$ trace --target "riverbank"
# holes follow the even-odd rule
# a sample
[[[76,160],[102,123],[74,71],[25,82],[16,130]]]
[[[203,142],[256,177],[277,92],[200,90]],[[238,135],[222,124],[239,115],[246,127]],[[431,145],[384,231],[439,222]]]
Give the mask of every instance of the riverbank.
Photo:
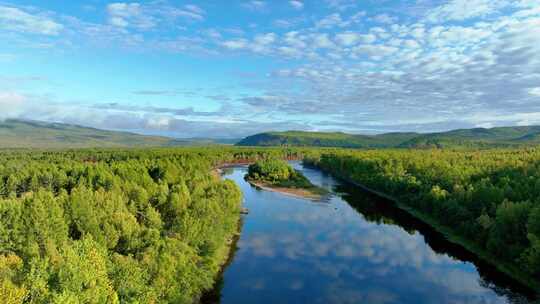
[[[289,196],[299,198],[303,198],[311,200],[319,200],[322,198],[322,194],[315,193],[311,191],[306,189],[296,188],[290,188],[274,186],[272,184],[264,182],[251,180],[248,179],[247,182],[253,186],[267,191],[276,192]]]
[[[461,246],[477,256],[481,259],[494,267],[499,271],[507,275],[520,284],[530,289],[538,294],[540,290],[540,283],[532,277],[514,266],[502,261],[488,252],[488,251],[480,247],[468,240],[454,233],[451,228],[440,224],[437,220],[430,216],[416,210],[408,206],[401,202],[396,198],[385,193],[375,190],[353,180],[349,177],[311,163],[309,165],[329,174],[338,179],[360,188],[365,191],[392,202],[396,205],[395,206],[408,213],[414,217],[426,223],[446,238],[448,241]]]
[[[240,238],[243,222],[242,212],[238,211],[238,217],[237,226],[235,230],[225,238],[223,245],[218,249],[216,250],[216,254],[219,258],[218,269],[215,274],[214,279],[214,283],[212,287],[201,294],[199,300],[195,299],[193,303],[206,304],[218,304],[220,301],[220,294],[215,292],[220,289],[215,287],[223,282],[223,274],[228,265],[231,263],[235,253],[238,249],[238,242]],[[239,166],[247,165],[249,162],[238,162],[234,163],[223,163],[213,168],[209,173],[216,179],[222,180],[223,170],[229,168],[233,168]],[[242,209],[242,202],[240,208]]]
[[[314,185],[303,175],[301,171],[295,169],[286,161],[279,159],[263,159],[256,162],[248,167],[247,173],[244,178],[248,183],[255,187],[269,191],[278,192],[290,196],[314,200],[319,200],[326,191]]]
[[[426,224],[398,208],[392,203],[362,191],[357,187],[340,182],[319,170],[311,170],[305,167],[295,166],[309,180],[331,188],[335,194],[327,203],[312,203],[277,193],[269,193],[249,184],[245,177],[246,167],[238,167],[224,172],[223,178],[234,182],[241,188],[244,195],[244,206],[251,211],[245,218],[237,251],[231,246],[231,252],[235,257],[225,270],[222,279],[217,277],[215,290],[211,291],[214,300],[201,304],[272,303],[301,303],[317,301],[326,303],[351,301],[351,296],[364,290],[391,291],[394,302],[426,304],[435,303],[503,303],[507,304],[530,303],[525,298],[529,293],[517,283],[480,260],[473,254],[459,246],[445,240],[443,236]],[[339,269],[340,277],[347,278],[336,289],[334,272],[328,269]],[[378,302],[380,298],[365,297],[352,299],[356,302]],[[391,263],[393,271],[386,271]],[[407,278],[407,284],[403,284],[403,278]],[[382,210],[375,206],[385,206]]]
[[[212,288],[207,290],[203,293],[198,301],[199,304],[219,304],[221,299],[221,289],[220,287],[223,283],[224,278],[224,273],[226,269],[232,262],[234,258],[235,254],[238,249],[238,242],[240,238],[243,224],[243,218],[239,217],[237,232],[233,233],[227,240],[221,251],[222,262],[220,263],[220,267],[219,271],[215,274],[214,284]]]

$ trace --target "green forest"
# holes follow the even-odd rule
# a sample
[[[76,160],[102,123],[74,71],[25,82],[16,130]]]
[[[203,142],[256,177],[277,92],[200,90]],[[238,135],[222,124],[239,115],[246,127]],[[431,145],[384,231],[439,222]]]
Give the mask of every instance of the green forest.
[[[313,196],[313,198],[327,193],[327,191],[322,188],[316,186],[310,182],[310,180],[299,171],[295,169],[284,160],[268,158],[257,161],[248,167],[248,172],[245,177],[246,180],[251,182],[260,183],[274,187],[304,190],[309,194]]]
[[[365,150],[222,147],[204,148],[161,148],[132,150],[98,149],[55,151],[4,150],[0,152],[0,297],[4,303],[196,303],[203,292],[211,288],[227,256],[231,240],[239,229],[242,193],[233,182],[221,179],[214,170],[223,165],[252,162],[247,177],[274,183],[300,182],[305,181],[283,159],[299,159],[352,182],[363,185],[394,199],[405,209],[448,235],[452,241],[460,243],[523,283],[537,289],[540,278],[540,149],[452,151],[448,150]]]
[[[315,165],[337,176],[366,187],[392,199],[397,201],[400,206],[444,232],[450,239],[463,245],[529,286],[538,288],[540,280],[540,149],[522,149],[516,150],[495,149],[478,151],[424,150],[397,150],[335,151],[323,153],[304,159],[307,163]]]
[[[303,147],[330,147],[353,148],[404,148],[427,149],[439,148],[450,149],[468,149],[507,148],[530,147],[540,144],[540,126],[517,126],[515,127],[477,128],[469,129],[461,129],[436,133],[430,133],[398,132],[373,135],[351,134],[340,132],[314,132],[302,131],[268,132],[249,136],[236,143],[240,146],[272,146]]]
[[[251,180],[268,182],[273,185],[280,186],[294,186],[300,188],[312,186],[308,179],[299,172],[295,170],[285,161],[278,159],[264,159],[266,160],[261,160],[254,163],[249,166],[247,176],[246,174],[246,179]]]
[[[54,152],[0,151],[0,297],[3,303],[195,303],[202,292],[212,287],[216,276],[228,254],[228,242],[238,230],[242,193],[233,182],[220,179],[212,170],[221,164],[270,157],[278,158],[297,157],[294,151],[271,149],[186,148],[182,149],[116,150],[89,150]]]

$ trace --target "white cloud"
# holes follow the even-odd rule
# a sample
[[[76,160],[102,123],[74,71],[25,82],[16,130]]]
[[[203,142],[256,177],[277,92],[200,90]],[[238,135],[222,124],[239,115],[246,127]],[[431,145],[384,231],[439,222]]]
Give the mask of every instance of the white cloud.
[[[202,30],[201,32],[205,35],[211,38],[212,39],[220,39],[222,38],[222,34],[216,29],[211,28],[211,29]]]
[[[221,42],[221,46],[229,50],[246,50],[261,54],[271,53],[274,47],[273,45],[276,41],[278,36],[274,33],[267,33],[263,34],[257,34],[252,40],[244,39],[245,38],[237,39],[232,39]]]
[[[171,6],[164,3],[157,2],[146,5],[134,2],[128,3],[119,2],[107,5],[107,12],[109,16],[109,24],[116,27],[123,28],[133,27],[142,30],[147,30],[157,27],[160,23],[173,21],[178,18],[182,18],[187,20],[202,21],[204,20],[205,11],[197,5],[190,4],[179,7]]]
[[[325,1],[330,8],[335,9],[341,11],[343,11],[356,7],[357,3],[356,4],[356,0],[325,0]]]
[[[264,34],[259,34],[255,36],[252,42],[251,42],[249,46],[252,51],[258,53],[262,53],[264,54],[272,52],[273,48],[273,45],[277,38],[277,35],[273,33],[268,33]]]
[[[191,20],[202,21],[206,18],[204,16],[206,12],[201,8],[199,6],[190,4],[191,5],[185,5],[182,9],[173,7],[169,7],[163,8],[159,11],[166,17],[178,17]]]
[[[40,14],[31,14],[20,9],[19,8],[3,6],[0,5],[0,29],[25,33],[48,35],[58,35],[64,27],[62,24],[58,23],[46,15]]]
[[[291,20],[281,19],[277,19],[273,21],[274,26],[281,28],[289,28],[293,26],[294,26],[294,22],[290,21]]]
[[[371,18],[370,20],[380,23],[387,24],[391,24],[397,22],[398,19],[395,17],[391,16],[387,14],[380,14]]]
[[[328,34],[317,34],[313,36],[313,43],[315,48],[333,48],[335,45],[330,39]]]
[[[350,46],[355,44],[359,42],[360,40],[359,34],[354,32],[343,32],[345,33],[340,33],[336,35],[336,41],[341,45],[346,46]]]
[[[540,87],[537,87],[529,89],[529,94],[533,95],[534,96],[540,97]]]
[[[293,8],[298,9],[303,9],[304,5],[305,4],[301,1],[295,0],[291,0],[293,1],[289,1],[289,3]]]
[[[540,113],[540,42],[540,6],[536,0],[509,1],[505,0],[452,0],[421,15],[420,19],[400,14],[398,21],[387,15],[374,16],[380,24],[372,27],[365,13],[351,8],[357,1],[326,1],[334,10],[312,15],[273,21],[273,16],[258,21],[256,26],[244,25],[240,28],[217,27],[212,29],[190,23],[206,19],[205,7],[191,4],[174,6],[160,0],[147,2],[125,2],[113,3],[107,7],[108,21],[104,24],[79,22],[50,13],[36,13],[36,9],[25,9],[22,15],[9,11],[9,16],[0,4],[0,28],[5,30],[49,35],[73,33],[87,41],[98,41],[103,45],[127,45],[151,51],[189,52],[217,56],[231,52],[252,52],[261,60],[276,60],[283,69],[275,72],[265,70],[263,75],[254,74],[249,88],[258,90],[263,99],[252,99],[245,103],[251,106],[257,102],[258,115],[269,120],[296,115],[299,121],[308,121],[314,125],[320,124],[311,114],[325,117],[328,126],[345,130],[357,130],[361,128],[426,129],[508,124],[532,122],[537,117],[526,113]],[[175,125],[191,129],[192,123],[169,118],[153,117],[141,119],[140,127],[175,129]],[[20,108],[30,96],[3,92],[0,96],[0,108]],[[271,1],[244,1],[250,9],[259,10],[271,9]],[[64,24],[55,30],[41,24],[43,20],[60,20]],[[37,37],[36,43],[55,44],[55,37]],[[294,30],[272,29],[272,25],[294,26]],[[296,1],[287,1],[281,3],[291,10]],[[19,21],[28,17],[35,18],[34,22]],[[6,37],[25,37],[10,32]],[[243,119],[246,114],[237,114],[232,118]],[[150,34],[135,30],[153,29]],[[266,75],[272,75],[272,81],[266,81]],[[0,61],[11,58],[0,55]],[[234,108],[246,110],[235,103]],[[505,14],[498,13],[505,6]],[[34,105],[41,101],[32,99]],[[470,3],[480,4],[471,8]],[[181,32],[173,32],[181,26]],[[349,10],[341,11],[347,5]]]
[[[373,34],[365,34],[360,36],[360,41],[367,44],[370,44],[376,41],[377,37]]]
[[[112,3],[107,6],[107,11],[109,15],[109,23],[114,26],[124,28],[131,26],[142,29],[148,29],[154,27],[156,23],[155,19],[147,13],[139,3]]]
[[[17,93],[13,92],[0,92],[0,105],[2,105],[2,107],[8,107],[17,106],[21,104],[25,101],[25,97]]]
[[[278,53],[286,57],[293,58],[298,58],[302,56],[303,54],[301,51],[293,47],[286,46],[282,46],[277,48]]]
[[[4,92],[0,91],[0,107],[3,111],[0,111],[0,119],[10,118],[18,114],[18,112],[25,103],[27,99],[22,95],[18,93],[14,92]]]
[[[191,4],[189,4],[184,6],[185,9],[199,15],[204,15],[205,13],[205,11],[201,8],[199,6]]]
[[[340,13],[333,13],[322,18],[315,22],[315,27],[319,29],[328,29],[336,27],[345,28],[350,26],[361,22],[363,17],[367,14],[363,11],[360,11],[347,18],[343,18]]]
[[[538,7],[539,4],[537,0],[515,0],[514,2],[514,6],[516,7],[525,8],[529,8]]]
[[[266,45],[271,44],[276,41],[277,37],[278,36],[274,33],[269,33],[265,34],[262,34],[256,35],[254,39],[255,43],[263,45]]]
[[[425,33],[425,28],[422,26],[415,26],[414,29],[413,27],[409,33],[411,36],[417,39],[421,39],[424,37]]]
[[[251,0],[244,3],[243,2],[243,7],[247,8],[251,10],[258,11],[262,11],[266,9],[267,5],[266,1],[256,0]]]
[[[361,42],[363,43],[370,44],[376,41],[377,37],[375,35],[371,34],[361,34],[354,32],[344,32],[342,33],[336,34],[336,41],[341,45],[347,47],[354,45]]]
[[[379,60],[383,57],[396,53],[399,49],[395,47],[391,46],[381,45],[361,45],[359,46],[354,48],[353,50],[356,54],[361,56],[363,55],[373,58],[371,59]]]
[[[234,39],[236,40],[231,40],[225,41],[221,44],[226,48],[232,50],[237,50],[246,49],[248,46],[248,41],[245,39]]]
[[[495,13],[500,9],[510,4],[508,0],[452,0],[447,3],[431,10],[427,13],[426,18],[427,21],[433,23],[438,23],[455,20],[464,20],[477,17],[483,17]]]
[[[296,48],[301,49],[307,47],[306,41],[305,43],[306,38],[304,35],[300,35],[299,32],[295,31],[290,31],[285,34],[283,39],[285,43]]]
[[[408,39],[408,40],[403,41],[403,46],[407,48],[418,48],[422,46],[417,42],[417,41]]]

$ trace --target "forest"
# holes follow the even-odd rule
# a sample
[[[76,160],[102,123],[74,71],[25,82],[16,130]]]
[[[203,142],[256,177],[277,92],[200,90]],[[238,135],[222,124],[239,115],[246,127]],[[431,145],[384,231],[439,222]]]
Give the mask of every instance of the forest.
[[[281,193],[315,200],[320,199],[323,195],[328,194],[326,190],[313,184],[301,171],[295,169],[284,160],[278,159],[267,158],[255,162],[248,167],[248,171],[244,178],[253,185],[260,188]]]
[[[280,158],[298,157],[298,152],[280,149],[244,149],[223,147],[218,149],[204,148],[125,150],[34,151],[18,150],[0,152],[0,297],[4,303],[192,303],[197,301],[202,292],[212,287],[216,276],[228,254],[228,242],[238,230],[242,193],[233,182],[220,179],[212,170],[221,164],[269,157]]]
[[[314,187],[308,179],[300,172],[291,167],[287,162],[279,159],[264,159],[266,160],[261,160],[254,163],[249,166],[247,176],[246,174],[246,179],[250,180],[267,182],[273,185],[283,187],[306,188]]]
[[[346,180],[359,184],[397,201],[399,205],[444,232],[451,239],[461,244],[491,262],[501,270],[533,288],[538,288],[540,279],[540,149],[494,149],[475,151],[427,150],[373,150],[355,151],[337,150],[311,155],[305,161]]]
[[[211,148],[162,148],[131,150],[97,149],[54,151],[5,150],[0,152],[0,298],[6,303],[195,303],[204,291],[210,289],[228,254],[228,245],[239,228],[242,193],[233,182],[220,179],[214,171],[223,164],[254,162],[248,173],[257,178],[269,178],[273,181],[288,180],[295,170],[279,159],[301,159],[335,175],[395,198],[404,208],[435,227],[448,231],[451,238],[531,287],[537,288],[540,280],[540,149],[456,150],[364,150],[215,147]]]
[[[403,148],[426,149],[440,148],[449,149],[477,149],[500,148],[516,148],[531,147],[540,144],[540,126],[515,126],[512,127],[478,128],[468,129],[460,129],[436,133],[425,133],[403,132],[384,133],[375,135],[349,134],[341,132],[321,132],[299,131],[271,132],[261,133],[249,136],[238,142],[238,146],[271,146],[302,147],[330,147],[374,149],[385,148]]]

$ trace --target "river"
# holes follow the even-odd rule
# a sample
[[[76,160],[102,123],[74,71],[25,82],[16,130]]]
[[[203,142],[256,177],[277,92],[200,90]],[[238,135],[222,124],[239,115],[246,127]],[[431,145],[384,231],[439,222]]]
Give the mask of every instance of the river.
[[[293,163],[295,167],[303,172],[313,183],[329,190],[330,194],[319,201],[290,197],[277,193],[256,189],[243,180],[247,167],[236,167],[226,171],[223,177],[235,181],[244,193],[244,206],[251,212],[243,216],[241,234],[231,258],[214,290],[203,298],[203,303],[241,304],[246,303],[436,303],[529,303],[526,296],[530,296],[530,292],[496,271],[459,246],[447,242],[442,236],[426,225],[397,208],[391,203],[336,180],[318,170],[304,167],[298,163]]]

